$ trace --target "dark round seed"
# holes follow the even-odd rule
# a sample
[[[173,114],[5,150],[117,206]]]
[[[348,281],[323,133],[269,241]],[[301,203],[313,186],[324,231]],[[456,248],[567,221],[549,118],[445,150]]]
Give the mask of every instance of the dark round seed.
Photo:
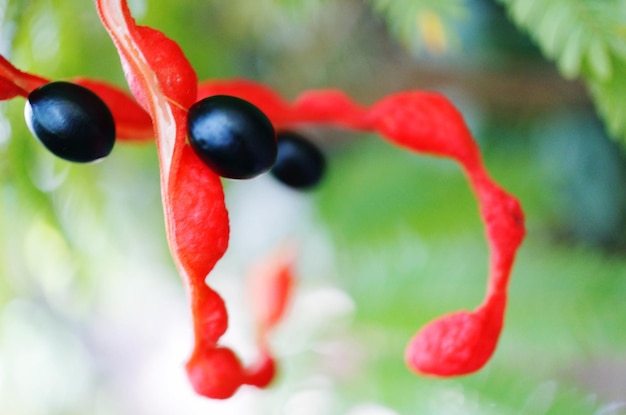
[[[277,135],[278,151],[276,163],[274,167],[271,171],[272,175],[285,184],[296,189],[307,189],[313,187],[318,184],[323,176],[326,166],[326,164],[324,156],[318,147],[301,135],[290,131],[281,132]]]
[[[247,101],[236,97],[223,95],[216,95],[204,99],[196,103],[189,109],[187,124],[190,144],[203,162],[219,175],[225,177],[235,179],[249,179],[269,170],[276,162],[277,148],[274,128],[269,120],[261,110]]]
[[[33,134],[50,152],[63,159],[74,162],[91,162],[107,156],[111,151],[115,142],[115,124],[111,112],[105,103],[93,92],[81,86],[72,83],[59,81],[46,84],[30,93],[25,106],[25,116],[27,125]]]

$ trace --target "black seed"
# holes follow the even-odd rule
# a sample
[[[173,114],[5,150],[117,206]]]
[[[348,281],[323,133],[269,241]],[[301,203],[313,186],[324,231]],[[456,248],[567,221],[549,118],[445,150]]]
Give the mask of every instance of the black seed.
[[[76,162],[91,162],[107,156],[111,151],[115,142],[115,124],[111,112],[105,103],[93,92],[81,86],[67,82],[53,82],[42,86],[29,94],[25,107],[25,116],[27,125],[35,137],[50,151],[57,156],[66,160]]]
[[[270,121],[261,110],[247,101],[236,97],[223,95],[216,95],[204,99],[196,103],[189,109],[187,124],[190,143],[203,162],[219,175],[225,177],[235,179],[249,179],[269,170],[275,163],[277,152],[277,147],[274,129]]]
[[[286,131],[279,133],[277,137],[278,147],[278,153],[276,163],[271,172],[278,180],[291,187],[297,189],[305,189],[313,187],[319,183],[324,173],[326,166],[325,158],[321,151],[311,142],[301,135],[293,132]]]

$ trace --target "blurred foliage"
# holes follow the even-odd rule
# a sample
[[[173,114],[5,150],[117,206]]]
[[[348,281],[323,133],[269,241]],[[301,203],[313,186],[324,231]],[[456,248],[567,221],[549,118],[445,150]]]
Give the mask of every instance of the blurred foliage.
[[[599,2],[560,0],[541,1],[529,0],[500,0],[518,25],[528,31],[547,57],[556,62],[561,73],[568,78],[580,77],[586,82],[600,111],[612,134],[626,142],[626,81],[624,77],[626,70],[626,3],[622,0],[603,1]]]
[[[626,143],[626,82],[624,78],[626,71],[626,5],[623,0],[599,1],[557,0],[498,0],[518,26],[528,32],[546,57],[555,62],[562,75],[570,79],[579,78],[584,80],[612,135]],[[482,12],[480,5],[483,1],[469,0],[448,0],[436,2],[428,0],[371,0],[375,10],[381,10],[401,42],[416,50],[425,50],[438,55],[451,45],[458,47],[465,40],[462,21],[470,19],[469,14]]]
[[[409,155],[370,135],[306,128],[329,156],[329,176],[321,188],[296,200],[309,206],[312,216],[303,215],[303,255],[302,277],[292,316],[275,340],[284,365],[279,383],[265,393],[239,396],[227,405],[253,401],[255,413],[324,414],[529,414],[621,415],[626,394],[626,258],[626,160],[573,81],[562,85],[576,99],[563,99],[541,51],[568,77],[583,77],[612,130],[624,136],[624,3],[619,1],[527,0],[501,1],[407,0],[335,1],[313,0],[190,0],[165,7],[164,1],[133,0],[131,6],[140,23],[158,27],[179,43],[202,78],[244,76],[266,82],[290,98],[305,88],[338,86],[366,103],[396,89],[426,88],[444,91],[458,104],[482,147],[491,174],[521,200],[527,214],[529,233],[513,275],[507,325],[494,360],[477,375],[448,380],[420,378],[408,372],[402,358],[404,347],[417,328],[441,313],[476,306],[482,297],[487,269],[487,249],[475,201],[459,168],[449,161]],[[183,377],[172,376],[188,350],[177,350],[167,373],[149,371],[143,378],[136,359],[158,349],[180,333],[167,324],[168,314],[185,313],[184,294],[166,248],[159,192],[158,165],[153,145],[118,145],[106,162],[72,166],[45,153],[23,124],[23,99],[3,104],[0,131],[0,411],[11,415],[72,414],[253,413],[211,403],[192,395]],[[125,85],[117,55],[91,4],[82,0],[0,0],[2,21],[0,49],[20,68],[53,78],[89,75]],[[248,184],[226,183],[234,229],[243,209],[255,210],[279,194],[294,202],[295,196],[282,188],[269,196],[265,187],[242,199],[232,196]],[[476,87],[492,85],[496,74],[512,96],[498,100]],[[539,76],[538,88],[530,88],[531,77],[510,85],[512,68]],[[557,97],[538,109],[532,103],[536,90],[546,89]],[[246,251],[224,259],[239,271]],[[188,392],[171,398],[172,407],[160,407],[175,387]],[[530,39],[510,24],[506,12],[531,35]]]
[[[450,43],[458,44],[458,34],[454,30],[456,21],[467,15],[466,1],[460,0],[444,0],[436,2],[425,0],[371,0],[374,9],[383,14],[389,22],[392,29],[408,48],[422,48],[434,53],[441,53],[450,47]]]

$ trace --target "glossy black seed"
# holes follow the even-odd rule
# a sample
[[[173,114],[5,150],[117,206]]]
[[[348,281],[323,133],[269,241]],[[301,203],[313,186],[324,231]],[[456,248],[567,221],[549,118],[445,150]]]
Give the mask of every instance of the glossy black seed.
[[[187,124],[190,143],[203,162],[219,175],[225,177],[235,179],[249,179],[269,170],[276,162],[277,148],[274,128],[269,120],[261,110],[247,101],[236,97],[223,95],[216,95],[204,99],[196,103],[189,109]]]
[[[111,151],[115,142],[115,124],[111,112],[105,103],[93,92],[81,86],[67,82],[53,82],[42,86],[29,94],[25,107],[25,116],[27,125],[35,137],[50,151],[57,156],[66,160],[74,162],[91,162],[107,156]]]
[[[306,189],[311,188],[319,183],[325,171],[326,165],[324,156],[318,147],[301,135],[293,132],[285,131],[277,134],[278,152],[276,163],[274,167],[271,171],[272,175],[285,184],[296,189]]]

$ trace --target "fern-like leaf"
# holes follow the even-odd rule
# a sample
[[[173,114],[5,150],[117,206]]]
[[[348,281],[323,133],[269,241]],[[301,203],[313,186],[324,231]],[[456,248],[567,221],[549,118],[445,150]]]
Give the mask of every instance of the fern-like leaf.
[[[536,41],[545,55],[556,63],[562,75],[568,78],[582,78],[589,88],[598,110],[603,117],[610,132],[626,145],[626,1],[622,0],[497,0],[507,8],[512,19]]]

